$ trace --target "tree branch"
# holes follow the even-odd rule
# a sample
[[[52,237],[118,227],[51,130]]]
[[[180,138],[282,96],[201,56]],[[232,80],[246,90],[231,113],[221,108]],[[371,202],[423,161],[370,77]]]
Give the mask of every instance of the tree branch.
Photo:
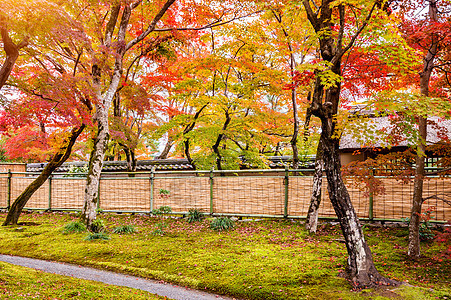
[[[156,24],[158,23],[169,8],[175,1],[176,0],[167,0],[166,2],[154,18],[146,30],[137,37],[131,41],[126,45],[125,50],[126,51],[128,50],[141,41],[146,37],[152,32],[155,31]]]
[[[360,34],[367,25],[375,9],[378,2],[379,1],[375,1],[370,11],[362,24],[357,31],[352,37],[348,45],[335,55],[331,62],[332,64],[333,65],[339,61],[343,55],[345,53],[353,46],[356,40]]]

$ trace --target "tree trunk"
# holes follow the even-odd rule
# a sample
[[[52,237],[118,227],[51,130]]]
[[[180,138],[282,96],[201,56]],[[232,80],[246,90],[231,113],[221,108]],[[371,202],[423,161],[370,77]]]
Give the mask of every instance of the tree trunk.
[[[137,8],[139,2],[133,3],[118,1],[114,3],[109,14],[109,20],[105,29],[105,34],[102,46],[113,50],[114,64],[112,68],[107,70],[103,70],[105,74],[110,75],[109,79],[101,80],[101,75],[102,71],[98,65],[93,64],[92,69],[93,86],[96,90],[98,102],[96,106],[96,117],[98,128],[97,135],[94,141],[93,151],[91,152],[84,203],[81,216],[89,230],[96,217],[96,210],[99,184],[105,151],[109,137],[108,120],[108,114],[111,104],[116,93],[122,76],[123,68],[123,60],[126,52],[146,38],[149,34],[155,30],[157,24],[175,0],[166,0],[146,29],[138,36],[127,42],[126,35],[133,9]],[[111,37],[117,32],[114,44]],[[119,12],[123,12],[122,13],[119,20]],[[105,83],[105,86],[101,87],[101,83]],[[115,26],[119,24],[117,31]]]
[[[165,147],[162,152],[156,159],[167,159],[167,157],[171,148],[172,148],[173,142],[174,142],[172,138],[168,134],[168,139],[166,143]]]
[[[414,181],[414,190],[409,228],[409,232],[408,255],[413,258],[416,258],[420,256],[420,243],[419,230],[421,219],[421,210],[423,199],[423,188],[425,160],[426,152],[425,154],[427,131],[427,117],[418,116],[419,121],[418,122],[420,140],[417,147],[415,176]],[[423,69],[420,75],[420,86],[421,94],[427,97],[429,96],[429,82],[434,66],[434,60],[438,52],[438,44],[439,42],[437,37],[431,37],[431,44],[425,57],[424,58]],[[429,8],[428,15],[431,22],[438,22],[438,12],[435,0],[431,0],[429,3]]]
[[[219,147],[221,142],[225,136],[225,133],[224,133],[227,129],[231,121],[231,117],[228,110],[226,110],[225,113],[226,118],[221,131],[219,134],[215,143],[212,147],[213,151],[216,155],[216,165],[218,170],[223,170],[222,165],[222,156],[219,150]]]
[[[17,224],[20,215],[24,207],[28,201],[37,189],[39,189],[52,173],[55,170],[63,164],[70,156],[74,143],[85,127],[83,123],[81,126],[72,130],[70,135],[65,141],[63,146],[59,150],[52,158],[41,173],[19,196],[13,203],[3,224],[3,226]]]
[[[315,174],[314,172],[312,191],[310,204],[307,216],[306,225],[306,229],[311,233],[316,233],[317,229],[318,219],[318,214],[319,208],[321,201],[321,190],[322,186],[323,166],[324,166],[323,159],[323,155],[322,144],[321,139],[318,144],[316,155],[315,164]]]
[[[293,162],[292,166],[294,170],[299,168],[299,153],[297,145],[299,130],[299,121],[297,105],[296,98],[296,91],[295,87],[293,87],[291,93],[292,97],[293,115],[294,120],[293,131],[293,135],[291,141],[290,141],[293,153]],[[292,61],[292,66],[294,63],[292,59]]]
[[[356,286],[376,286],[382,284],[396,284],[397,282],[386,278],[380,275],[374,265],[372,255],[364,237],[359,220],[354,209],[348,192],[341,175],[341,165],[338,152],[339,146],[338,140],[332,139],[325,134],[321,134],[321,138],[323,143],[323,153],[325,171],[328,183],[328,188],[329,196],[340,224],[346,244],[348,255],[349,255],[346,273],[348,279]]]
[[[421,219],[421,212],[423,189],[424,174],[425,164],[425,151],[426,145],[425,145],[427,129],[427,120],[424,118],[419,118],[419,126],[420,136],[423,141],[421,141],[417,148],[416,163],[415,175],[414,182],[414,189],[411,213],[410,221],[409,226],[409,232],[408,255],[411,257],[420,257],[420,241],[419,230]]]
[[[101,104],[96,106],[98,117],[98,130],[97,135],[94,140],[94,146],[90,156],[87,179],[87,182],[85,190],[84,204],[82,209],[81,218],[90,230],[93,221],[96,219],[97,212],[98,194],[101,174],[105,153],[109,138],[108,117],[107,113],[103,110],[103,116],[99,116],[102,112]]]

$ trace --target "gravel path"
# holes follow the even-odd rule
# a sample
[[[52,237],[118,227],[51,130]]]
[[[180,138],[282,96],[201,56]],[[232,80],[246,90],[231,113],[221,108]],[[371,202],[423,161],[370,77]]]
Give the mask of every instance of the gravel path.
[[[145,291],[172,299],[181,300],[215,300],[219,299],[232,300],[232,298],[208,293],[177,286],[152,280],[144,279],[139,277],[131,276],[85,267],[63,263],[20,257],[4,255],[0,255],[0,261],[12,264],[40,270],[46,272],[83,279],[101,282],[112,285],[128,287]]]

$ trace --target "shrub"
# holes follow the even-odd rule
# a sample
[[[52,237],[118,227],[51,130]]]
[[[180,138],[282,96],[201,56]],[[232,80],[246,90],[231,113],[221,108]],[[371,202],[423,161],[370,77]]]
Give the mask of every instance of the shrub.
[[[156,229],[151,233],[154,235],[156,235],[163,236],[165,233],[164,229],[168,226],[167,225],[163,223],[157,223],[156,225],[157,229]]]
[[[199,209],[193,208],[194,209],[189,209],[188,215],[187,219],[188,223],[192,223],[198,221],[200,222],[201,221],[204,219],[204,215],[202,213]]]
[[[134,226],[132,225],[120,225],[122,226],[118,226],[113,229],[113,233],[120,234],[131,234],[136,232],[136,230]]]
[[[110,240],[110,238],[106,233],[102,232],[98,232],[96,233],[92,233],[88,234],[85,238],[85,240],[89,241],[94,240]]]
[[[103,220],[99,219],[97,219],[92,222],[90,230],[91,231],[94,233],[103,233],[105,230],[105,226]]]
[[[69,223],[63,227],[63,233],[66,234],[74,233],[78,233],[86,231],[86,227],[82,222],[78,221],[74,221]]]
[[[157,215],[168,214],[172,212],[172,210],[170,206],[162,206],[158,209],[156,209],[152,210],[152,214],[155,215]]]
[[[230,218],[224,217],[218,217],[220,218],[216,218],[211,222],[210,227],[212,229],[216,231],[226,231],[234,228],[234,223]]]

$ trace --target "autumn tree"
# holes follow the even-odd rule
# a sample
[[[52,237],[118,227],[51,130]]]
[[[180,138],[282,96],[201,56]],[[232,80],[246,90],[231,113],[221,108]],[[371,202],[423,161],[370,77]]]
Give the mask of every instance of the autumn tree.
[[[450,61],[446,59],[451,45],[451,23],[449,19],[449,3],[445,1],[438,1],[432,0],[430,1],[409,2],[411,1],[401,2],[401,13],[404,13],[404,30],[407,40],[416,50],[421,52],[423,60],[423,65],[419,73],[419,86],[421,95],[425,97],[431,97],[435,93],[429,89],[434,78],[434,72],[438,73],[451,65]],[[417,148],[417,152],[414,184],[414,191],[409,229],[409,236],[408,255],[412,257],[419,257],[420,253],[420,244],[419,231],[421,212],[421,208],[423,201],[423,180],[425,173],[426,140],[427,136],[428,113],[426,110],[423,114],[417,116],[418,121],[419,141]],[[427,9],[427,13],[415,18],[418,14],[414,11]]]
[[[44,155],[48,154],[49,161],[43,171],[22,193],[13,203],[3,225],[16,224],[23,208],[31,196],[46,180],[54,170],[70,157],[75,142],[90,120],[91,103],[94,99],[89,84],[84,76],[78,72],[80,66],[76,59],[72,60],[61,53],[65,51],[70,52],[71,48],[62,46],[65,41],[70,40],[84,43],[83,35],[80,35],[80,27],[60,6],[47,1],[45,6],[39,6],[40,2],[30,2],[31,8],[27,7],[19,11],[13,8],[3,12],[8,14],[9,20],[14,20],[15,14],[28,15],[30,11],[34,13],[33,18],[45,19],[42,23],[33,24],[34,26],[25,26],[25,31],[30,30],[29,36],[34,36],[27,47],[23,49],[24,59],[10,75],[9,85],[14,87],[19,95],[15,101],[4,101],[3,112],[0,121],[3,134],[12,134],[18,140],[29,138],[30,145],[42,144],[38,152],[42,151]],[[33,139],[32,134],[37,128],[37,139]],[[55,50],[54,55],[47,53],[48,48]],[[7,23],[19,26],[14,21]],[[18,145],[9,145],[11,150]]]
[[[338,152],[339,148],[340,126],[337,122],[337,115],[340,102],[341,82],[341,67],[343,56],[352,47],[356,40],[371,20],[373,15],[378,12],[378,2],[360,3],[357,7],[349,5],[345,2],[338,2],[323,0],[319,5],[313,1],[304,0],[303,4],[309,21],[317,34],[321,56],[325,69],[316,71],[316,75],[311,104],[308,112],[317,117],[321,120],[321,132],[320,141],[322,145],[324,165],[328,186],[329,196],[341,226],[348,253],[347,277],[357,286],[373,286],[381,284],[395,284],[396,282],[388,279],[379,274],[374,265],[371,252],[365,240],[360,223],[354,209],[341,175],[341,165]],[[357,8],[360,16],[350,20],[348,13]]]

